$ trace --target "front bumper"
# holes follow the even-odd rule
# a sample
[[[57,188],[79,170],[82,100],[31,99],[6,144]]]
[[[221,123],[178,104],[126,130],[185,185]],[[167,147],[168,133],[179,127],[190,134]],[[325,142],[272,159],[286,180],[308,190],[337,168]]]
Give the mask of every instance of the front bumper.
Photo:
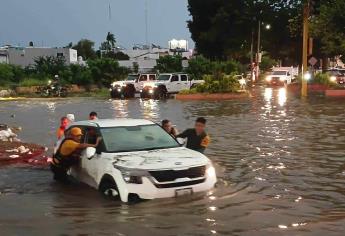
[[[195,180],[188,180],[175,182],[170,186],[179,185],[184,185],[179,187],[167,187],[161,188],[157,187],[157,183],[154,183],[150,177],[143,177],[143,184],[126,184],[125,186],[127,194],[136,194],[142,199],[152,199],[167,198],[176,197],[176,190],[187,189],[191,189],[192,193],[205,192],[211,190],[215,185],[217,181],[216,176],[212,177],[208,177],[204,178],[202,182]],[[128,195],[126,196],[121,196],[122,200],[128,201]]]

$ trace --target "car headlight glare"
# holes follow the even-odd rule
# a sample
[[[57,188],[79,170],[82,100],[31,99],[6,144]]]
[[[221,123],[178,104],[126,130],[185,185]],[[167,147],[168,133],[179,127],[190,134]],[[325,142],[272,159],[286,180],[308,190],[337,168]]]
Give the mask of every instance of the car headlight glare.
[[[216,173],[215,169],[212,164],[210,164],[207,166],[206,173],[207,177],[210,178],[214,178],[216,177]]]
[[[271,82],[272,78],[270,77],[266,77],[266,81],[269,82]]]
[[[330,79],[331,82],[336,82],[337,79],[336,76],[331,76]]]
[[[282,82],[286,81],[284,80],[286,79],[282,77],[281,76],[279,80]]]

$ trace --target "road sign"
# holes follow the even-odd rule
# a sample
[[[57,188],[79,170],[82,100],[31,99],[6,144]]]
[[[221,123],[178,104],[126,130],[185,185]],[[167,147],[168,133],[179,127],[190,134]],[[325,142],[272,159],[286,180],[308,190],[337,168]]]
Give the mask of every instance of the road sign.
[[[311,57],[308,62],[309,62],[310,65],[315,66],[316,65],[318,61],[315,57]]]

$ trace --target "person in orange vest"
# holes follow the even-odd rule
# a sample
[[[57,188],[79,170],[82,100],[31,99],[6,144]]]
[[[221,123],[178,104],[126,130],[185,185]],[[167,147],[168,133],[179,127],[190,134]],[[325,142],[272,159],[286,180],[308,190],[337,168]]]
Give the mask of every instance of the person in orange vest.
[[[57,131],[56,134],[58,139],[61,139],[64,135],[64,133],[66,129],[69,124],[69,121],[67,117],[62,117],[60,121],[60,126]]]
[[[96,139],[96,143],[94,144],[81,143],[83,135],[83,131],[79,128],[76,127],[71,129],[69,133],[68,138],[64,139],[60,145],[59,149],[57,150],[52,159],[50,167],[54,175],[54,180],[62,182],[67,183],[69,182],[67,172],[69,168],[79,163],[80,159],[81,152],[88,147],[92,147],[96,148],[99,144],[101,140],[100,136]]]

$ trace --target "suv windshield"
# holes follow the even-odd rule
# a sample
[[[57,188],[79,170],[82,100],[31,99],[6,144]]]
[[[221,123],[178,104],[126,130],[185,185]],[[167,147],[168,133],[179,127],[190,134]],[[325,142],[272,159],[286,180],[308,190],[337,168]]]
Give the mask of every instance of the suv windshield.
[[[168,81],[170,79],[171,75],[160,75],[158,79],[158,81]]]
[[[136,75],[129,75],[127,79],[129,81],[133,81],[137,79],[139,77]]]
[[[101,128],[101,132],[105,146],[107,152],[124,152],[139,151],[161,149],[172,148],[179,147],[179,144],[167,133],[158,125],[143,125],[141,126],[125,127],[121,127]]]
[[[285,75],[288,73],[285,71],[274,71],[273,70],[272,75]]]

